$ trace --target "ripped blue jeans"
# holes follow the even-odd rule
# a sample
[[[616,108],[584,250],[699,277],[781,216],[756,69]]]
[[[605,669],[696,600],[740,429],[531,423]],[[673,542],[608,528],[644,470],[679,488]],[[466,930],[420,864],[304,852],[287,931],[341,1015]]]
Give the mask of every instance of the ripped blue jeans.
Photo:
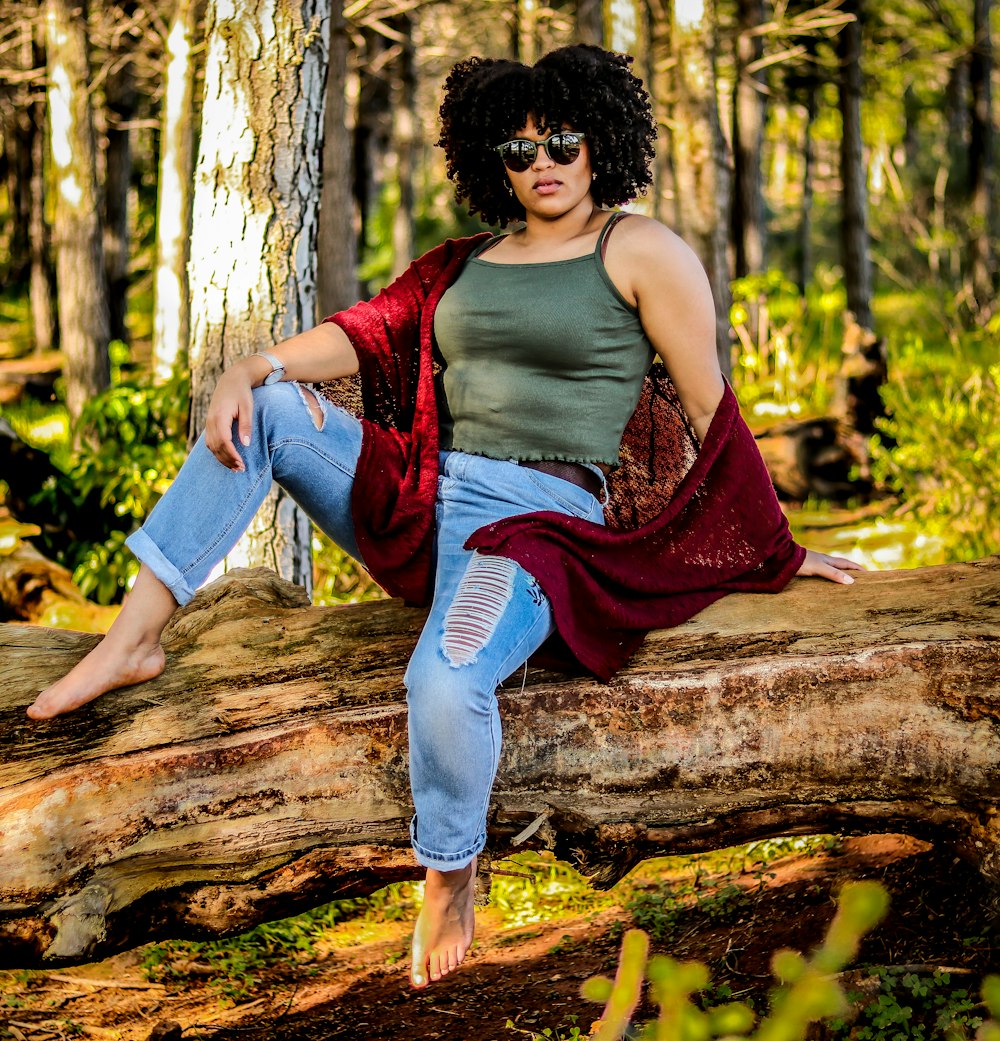
[[[495,691],[553,631],[552,609],[530,574],[507,558],[485,556],[462,548],[469,535],[479,527],[505,517],[536,511],[557,511],[601,523],[602,505],[587,491],[556,477],[506,461],[455,452],[444,452],[438,482],[435,586],[433,604],[403,679],[407,690],[411,790],[416,811],[410,826],[415,858],[426,867],[449,871],[465,866],[484,847],[489,799],[500,756],[502,734]],[[349,501],[363,434],[356,418],[319,397],[320,420],[309,409],[314,397],[294,383],[284,382],[254,390],[255,414],[251,446],[238,445],[246,470],[237,474],[219,463],[200,439],[169,489],[141,528],[126,543],[184,605],[243,533],[275,480],[292,496],[319,527],[358,560]]]

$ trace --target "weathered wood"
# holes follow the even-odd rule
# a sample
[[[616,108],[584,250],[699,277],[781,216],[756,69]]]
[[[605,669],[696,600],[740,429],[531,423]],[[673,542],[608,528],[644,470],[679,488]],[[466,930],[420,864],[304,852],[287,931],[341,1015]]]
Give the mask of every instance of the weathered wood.
[[[105,607],[88,600],[74,583],[68,570],[45,557],[27,542],[19,542],[13,549],[0,551],[0,618],[15,619],[41,625],[75,629],[87,632],[106,632],[118,611],[118,607]]]
[[[418,872],[407,849],[408,789],[403,669],[424,616],[395,602],[340,608],[311,608],[295,588],[256,571],[231,574],[201,592],[167,630],[168,670],[153,682],[108,695],[77,713],[38,725],[23,716],[36,691],[66,671],[95,641],[93,637],[28,627],[0,626],[0,965],[76,963],[160,937],[229,933],[337,896],[357,895]],[[631,666],[609,685],[530,670],[523,691],[519,674],[500,695],[506,742],[490,817],[489,852],[496,859],[534,825],[528,844],[551,847],[607,885],[646,855],[710,849],[769,835],[837,830],[853,832],[900,830],[951,843],[993,879],[1000,875],[997,815],[1000,793],[1000,556],[972,564],[864,575],[851,588],[798,579],[781,596],[731,596],[677,629],[652,633]]]

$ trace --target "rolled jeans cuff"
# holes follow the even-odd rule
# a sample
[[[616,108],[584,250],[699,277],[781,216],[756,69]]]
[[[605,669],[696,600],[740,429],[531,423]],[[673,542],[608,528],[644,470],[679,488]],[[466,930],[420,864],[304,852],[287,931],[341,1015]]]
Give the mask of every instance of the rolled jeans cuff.
[[[180,606],[187,604],[195,594],[195,590],[191,587],[177,567],[166,558],[158,547],[143,529],[138,529],[126,538],[125,543],[140,562],[148,567],[153,573],[167,588]]]
[[[417,862],[426,868],[442,871],[453,871],[462,869],[472,861],[485,846],[486,838],[485,832],[480,834],[473,846],[453,854],[443,854],[427,849],[419,844],[416,839],[416,830],[417,818],[415,814],[410,821],[410,833],[411,843]]]

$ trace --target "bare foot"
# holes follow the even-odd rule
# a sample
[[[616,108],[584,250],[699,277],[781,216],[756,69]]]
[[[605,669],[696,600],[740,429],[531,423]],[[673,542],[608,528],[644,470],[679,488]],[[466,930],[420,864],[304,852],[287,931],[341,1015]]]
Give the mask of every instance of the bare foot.
[[[121,649],[113,637],[106,637],[63,678],[41,693],[27,711],[29,717],[36,720],[46,719],[74,710],[110,690],[135,684],[158,676],[165,667],[165,655],[159,643]]]
[[[428,869],[426,878],[424,902],[417,920],[412,943],[411,983],[416,988],[426,987],[430,980],[438,980],[461,964],[472,942],[474,931],[474,896],[476,872],[476,858],[469,865],[456,871],[444,872]]]

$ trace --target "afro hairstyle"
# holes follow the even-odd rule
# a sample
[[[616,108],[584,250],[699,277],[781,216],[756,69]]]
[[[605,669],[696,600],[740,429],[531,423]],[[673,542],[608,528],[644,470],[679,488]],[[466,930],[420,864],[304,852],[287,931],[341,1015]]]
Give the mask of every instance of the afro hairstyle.
[[[651,182],[650,166],[654,155],[656,129],[647,92],[629,67],[633,58],[580,43],[549,52],[532,67],[511,60],[473,57],[455,64],[444,85],[439,145],[445,149],[448,176],[454,183],[458,200],[468,200],[470,214],[478,214],[488,225],[499,226],[525,218],[524,208],[510,190],[506,172],[496,148],[527,125],[529,114],[539,121],[539,130],[551,132],[566,127],[585,133],[593,171],[592,196],[598,206],[618,206],[641,194]]]

